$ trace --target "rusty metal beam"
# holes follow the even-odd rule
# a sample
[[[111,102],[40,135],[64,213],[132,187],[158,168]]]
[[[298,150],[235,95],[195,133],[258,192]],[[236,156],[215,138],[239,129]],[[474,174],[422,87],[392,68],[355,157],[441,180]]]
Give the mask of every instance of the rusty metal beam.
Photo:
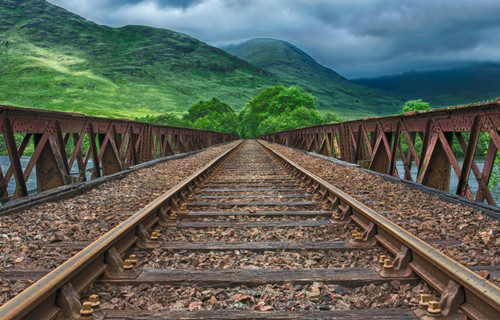
[[[372,170],[397,176],[396,163],[399,153],[405,168],[404,179],[413,180],[410,172],[413,160],[418,168],[416,181],[448,192],[451,170],[452,168],[459,180],[458,189],[452,191],[462,196],[479,201],[486,201],[490,204],[496,204],[487,188],[494,166],[494,161],[500,147],[500,99],[488,102],[426,111],[411,112],[393,116],[369,118],[303,128],[262,135],[261,139],[280,143],[291,140],[290,146],[303,149],[311,148],[311,133],[318,135],[331,134],[335,157],[348,162],[355,163],[359,161],[361,165],[365,166],[364,160],[369,159],[369,166]],[[473,156],[485,156],[477,154],[478,140],[481,133],[489,133],[490,143],[482,173],[478,168]],[[452,136],[456,136],[465,156],[463,165],[461,166],[452,147]],[[468,184],[470,171],[480,187],[474,196]],[[471,133],[467,144],[463,138],[462,133]],[[402,143],[408,146],[408,152],[404,155]]]
[[[9,168],[0,168],[0,195],[2,203],[14,198],[28,195],[26,182],[33,170],[37,172],[38,191],[42,191],[76,181],[69,172],[77,160],[79,180],[86,180],[85,172],[91,169],[87,166],[91,157],[93,165],[91,179],[121,171],[129,166],[154,159],[157,155],[166,156],[174,154],[171,137],[176,137],[175,148],[181,152],[197,150],[217,143],[231,141],[237,139],[237,135],[185,128],[157,125],[122,119],[91,117],[80,114],[4,106],[0,106],[0,134],[3,134],[11,161]],[[21,165],[20,158],[33,137],[35,149],[24,171]],[[13,175],[16,181],[16,191],[9,196],[7,186]],[[24,136],[18,147],[15,139]],[[71,137],[74,143],[69,143]]]

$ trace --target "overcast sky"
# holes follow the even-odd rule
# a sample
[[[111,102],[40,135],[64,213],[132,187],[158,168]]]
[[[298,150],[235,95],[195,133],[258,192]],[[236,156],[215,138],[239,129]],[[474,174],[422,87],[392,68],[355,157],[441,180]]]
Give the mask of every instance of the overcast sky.
[[[492,0],[290,0],[48,0],[97,23],[116,27],[131,24],[138,24],[166,28],[185,33],[215,46],[257,37],[270,37],[288,41],[305,51],[318,61],[349,78],[373,76],[415,70],[441,67],[469,61],[500,61],[500,0]]]

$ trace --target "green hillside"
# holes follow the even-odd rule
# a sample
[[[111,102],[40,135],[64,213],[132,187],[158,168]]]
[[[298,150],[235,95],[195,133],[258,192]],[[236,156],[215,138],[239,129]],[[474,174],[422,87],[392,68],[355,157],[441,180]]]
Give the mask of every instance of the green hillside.
[[[470,103],[488,100],[493,100],[500,97],[500,64],[496,63],[474,63],[452,68],[427,71],[410,72],[397,75],[372,78],[351,80],[354,82],[375,88],[388,91],[403,97],[407,100],[414,99],[422,99],[429,102],[434,107],[450,106]]]
[[[168,112],[184,112],[195,102],[216,96],[238,109],[266,87],[283,83],[265,71],[229,54],[186,35],[168,30],[141,26],[129,26],[114,28],[98,25],[42,0],[1,0],[0,5],[0,104],[16,105],[107,116],[129,117]]]
[[[283,79],[292,84],[299,84],[318,98],[318,108],[334,110],[343,118],[355,118],[360,116],[393,114],[399,112],[403,104],[402,100],[389,93],[352,83],[334,71],[321,65],[300,49],[285,41],[264,38],[250,40],[241,44],[233,45],[223,48],[228,52],[257,66],[269,71],[274,75]]]

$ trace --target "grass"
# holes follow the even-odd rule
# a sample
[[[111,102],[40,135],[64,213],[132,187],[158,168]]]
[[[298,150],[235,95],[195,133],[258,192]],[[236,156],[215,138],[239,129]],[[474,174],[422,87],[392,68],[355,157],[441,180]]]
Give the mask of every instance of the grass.
[[[266,87],[285,82],[246,62],[186,35],[168,30],[137,26],[114,28],[97,25],[67,11],[40,0],[28,0],[24,1],[4,0],[0,5],[0,104],[58,110],[113,117],[132,117],[169,112],[184,113],[193,103],[216,96],[229,103],[236,109],[242,109],[244,104]]]

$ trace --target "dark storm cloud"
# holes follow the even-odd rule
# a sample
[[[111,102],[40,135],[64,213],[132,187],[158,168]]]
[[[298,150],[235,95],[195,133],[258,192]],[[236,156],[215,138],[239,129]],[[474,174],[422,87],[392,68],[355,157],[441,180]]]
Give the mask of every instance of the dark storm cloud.
[[[364,76],[405,71],[412,69],[437,67],[468,61],[500,60],[500,0],[421,0],[417,1],[395,0],[245,0],[86,0],[49,0],[99,23],[117,26],[128,24],[143,24],[163,27],[187,33],[204,41],[217,45],[255,37],[273,37],[288,41],[302,48],[320,62],[349,77]]]
[[[205,0],[156,0],[155,2],[159,7],[164,8],[179,8],[186,9],[190,7],[199,4]],[[141,3],[148,2],[152,2],[147,0],[109,0],[107,1],[103,1],[107,8],[119,8],[125,6],[137,5]]]

